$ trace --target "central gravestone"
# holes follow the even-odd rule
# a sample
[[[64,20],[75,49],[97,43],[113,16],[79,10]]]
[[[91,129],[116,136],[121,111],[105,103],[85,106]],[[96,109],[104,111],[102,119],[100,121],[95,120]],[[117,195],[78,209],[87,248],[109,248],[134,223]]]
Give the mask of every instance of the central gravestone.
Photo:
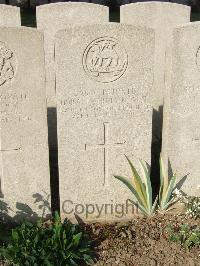
[[[131,175],[124,153],[136,163],[138,158],[142,158],[150,164],[152,111],[151,98],[153,79],[154,31],[149,29],[111,23],[110,24],[67,28],[57,34],[56,43],[56,65],[57,71],[56,78],[58,125],[59,166],[60,184],[60,194],[62,210],[62,214],[72,218],[74,213],[79,215],[86,220],[100,219],[102,220],[117,219],[117,204],[121,204],[121,208],[127,208],[126,199],[133,197],[126,188],[118,181],[114,179],[113,174]],[[108,205],[112,206],[112,211],[107,211],[103,208]],[[91,215],[85,214],[88,204],[90,208]],[[103,210],[98,216],[98,208]],[[132,215],[128,210],[125,216]]]

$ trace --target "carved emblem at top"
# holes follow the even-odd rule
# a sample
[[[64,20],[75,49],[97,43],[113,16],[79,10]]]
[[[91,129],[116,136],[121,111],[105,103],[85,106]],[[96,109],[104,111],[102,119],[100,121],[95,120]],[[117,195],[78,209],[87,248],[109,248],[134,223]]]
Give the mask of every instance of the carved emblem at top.
[[[88,45],[84,53],[83,58],[83,65],[84,69],[88,75],[97,81],[105,83],[114,81],[118,79],[123,75],[126,70],[128,62],[128,58],[125,50],[119,43],[116,39],[108,37],[103,37],[95,40]]]
[[[15,65],[13,56],[13,52],[8,48],[6,46],[3,42],[0,42],[0,86],[4,84],[8,81],[10,80],[14,77],[15,71]]]

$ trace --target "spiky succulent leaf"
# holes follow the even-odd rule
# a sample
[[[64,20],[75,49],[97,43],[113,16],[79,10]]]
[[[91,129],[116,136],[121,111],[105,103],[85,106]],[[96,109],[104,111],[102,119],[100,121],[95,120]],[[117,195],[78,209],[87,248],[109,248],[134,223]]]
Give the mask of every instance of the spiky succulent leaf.
[[[161,200],[164,206],[162,206],[166,209],[169,205],[171,203],[170,199],[172,195],[172,193],[174,189],[176,180],[176,176],[174,175],[173,175],[169,183],[169,185],[167,189],[166,194],[164,195],[162,200]]]
[[[146,205],[144,201],[143,198],[141,198],[137,191],[135,189],[132,185],[130,181],[126,178],[121,176],[117,176],[115,175],[114,177],[124,183],[131,191],[134,195],[138,201],[138,204],[144,207],[145,209]]]
[[[137,205],[139,209],[140,209],[142,213],[149,215],[150,214],[148,210],[149,209],[146,209],[137,202],[138,204]],[[129,200],[132,204],[136,204],[136,202],[135,202],[130,199]]]
[[[159,206],[162,211],[167,209],[172,203],[172,202],[170,199],[172,195],[172,193],[174,189],[176,180],[176,176],[174,174],[172,177],[170,181],[169,180],[167,175],[166,174],[163,161],[161,155],[160,157],[160,181],[159,198]]]
[[[165,174],[164,170],[164,166],[163,161],[161,155],[160,158],[160,162],[159,160],[160,164],[160,182],[159,197],[159,201],[161,205],[160,199],[161,200],[163,197],[164,190],[163,192],[164,184],[164,174]]]
[[[152,207],[151,212],[152,214],[154,212],[157,205],[158,199],[158,195],[157,195]]]
[[[146,166],[142,160],[140,160],[140,162],[142,169],[144,173],[144,178],[146,191],[146,195],[148,208],[150,211],[152,208],[152,189],[151,182],[150,178],[149,171],[148,171]]]
[[[141,191],[141,195],[142,194],[145,201],[145,202],[147,201],[146,196],[146,192],[145,194],[146,189],[144,184],[141,178],[136,169],[133,165],[132,163],[126,155],[125,156],[131,168],[133,175],[133,182],[136,187],[137,187],[136,189],[138,192]]]
[[[146,207],[144,208],[148,208],[146,197],[146,194],[145,196],[141,188],[141,185],[135,177],[133,176],[132,180],[133,186],[137,192],[140,197],[142,201],[144,206]]]

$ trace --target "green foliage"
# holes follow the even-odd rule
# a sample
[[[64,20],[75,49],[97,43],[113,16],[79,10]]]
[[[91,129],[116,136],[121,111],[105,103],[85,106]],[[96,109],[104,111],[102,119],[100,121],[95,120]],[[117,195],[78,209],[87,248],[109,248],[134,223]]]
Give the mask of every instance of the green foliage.
[[[131,180],[130,180],[125,177],[119,176],[113,176],[125,184],[131,191],[134,195],[137,201],[139,209],[145,214],[150,215],[154,212],[157,205],[157,199],[159,198],[159,211],[166,211],[174,202],[174,198],[173,200],[172,194],[175,188],[176,176],[174,175],[169,179],[165,172],[163,162],[160,156],[160,182],[159,197],[157,196],[153,204],[152,201],[152,187],[150,178],[150,174],[146,166],[146,163],[140,160],[140,164],[143,172],[143,180],[140,176],[136,169],[128,158],[126,157],[131,168],[133,176]],[[137,203],[133,201],[134,205]]]
[[[91,242],[85,232],[77,225],[75,225],[66,220],[62,223],[58,214],[57,213],[51,222],[45,224],[40,221],[38,221],[36,225],[29,222],[25,222],[12,231],[11,240],[10,238],[9,244],[0,249],[1,254],[3,258],[11,263],[21,266],[33,266],[42,265],[46,266],[63,265],[67,266],[80,265],[91,265],[92,261],[92,255]]]
[[[186,210],[187,208],[186,212],[189,216],[195,219],[199,219],[200,217],[200,197],[194,197],[196,196],[190,197],[192,196],[188,197],[187,196],[187,200],[185,206],[186,204]]]
[[[188,225],[187,224],[183,224],[178,228],[177,228],[173,226],[169,226],[166,230],[169,236],[169,238],[171,241],[180,243],[183,246],[188,249],[192,248],[194,246],[200,246],[200,229],[198,228],[192,228]]]
[[[164,211],[168,209],[171,204],[173,204],[174,198],[173,200],[172,194],[175,188],[176,176],[174,175],[169,179],[167,175],[166,174],[164,166],[161,155],[160,158],[160,182],[159,199],[159,209],[162,211]]]
[[[134,195],[137,200],[137,202],[132,201],[135,204],[139,203],[138,204],[139,209],[145,214],[150,215],[154,212],[157,202],[157,197],[153,204],[152,201],[152,189],[150,177],[150,174],[145,163],[146,162],[140,161],[141,168],[143,172],[143,181],[142,179],[130,160],[126,157],[131,168],[132,172],[133,175],[131,180],[127,179],[126,177],[118,176],[113,176],[117,179],[124,183],[131,191]]]

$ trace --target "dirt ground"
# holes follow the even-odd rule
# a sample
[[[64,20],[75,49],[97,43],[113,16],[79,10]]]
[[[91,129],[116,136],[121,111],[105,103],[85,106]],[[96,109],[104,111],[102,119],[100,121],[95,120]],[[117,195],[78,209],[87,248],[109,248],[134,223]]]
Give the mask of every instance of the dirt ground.
[[[163,215],[159,214],[151,217],[138,217],[131,221],[126,223],[119,223],[107,225],[94,224],[88,225],[88,229],[93,236],[93,239],[96,239],[97,243],[96,251],[98,255],[98,259],[95,265],[100,266],[108,265],[111,266],[117,265],[122,266],[166,266],[173,266],[177,265],[186,266],[200,266],[200,247],[194,247],[189,251],[184,248],[180,244],[169,241],[166,231],[166,227],[170,225],[174,225],[178,226],[186,223],[192,226],[200,226],[200,221],[186,218],[184,215]]]

